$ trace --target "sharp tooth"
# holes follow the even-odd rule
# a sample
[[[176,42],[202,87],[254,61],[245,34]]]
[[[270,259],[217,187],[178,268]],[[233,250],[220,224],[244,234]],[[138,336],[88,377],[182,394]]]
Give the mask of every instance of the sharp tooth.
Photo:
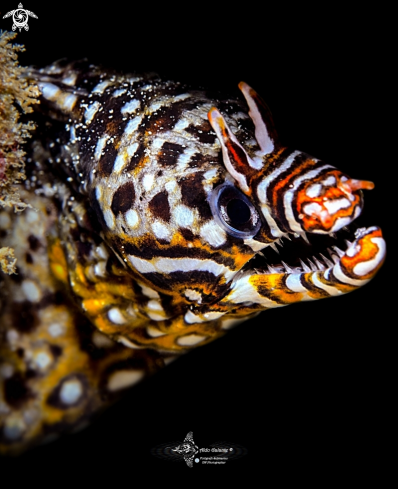
[[[344,256],[345,253],[340,249],[336,246],[331,247],[334,249],[340,258]]]
[[[258,251],[257,254],[258,255],[262,256],[265,260],[265,255],[260,251]]]
[[[302,232],[300,235],[303,240],[308,244],[310,244],[309,240],[305,232]]]
[[[314,263],[309,259],[308,260],[308,261],[310,265],[311,270],[315,272],[319,270],[318,269]]]
[[[307,272],[311,272],[311,269],[307,266],[309,265],[305,264],[300,258],[300,261],[303,271],[309,273]]]
[[[287,265],[284,261],[281,261],[281,262],[285,269],[288,273],[294,273],[294,270]]]
[[[278,271],[270,266],[268,265],[267,267],[270,274],[274,274],[278,273]]]
[[[285,238],[291,241],[291,239],[289,235],[290,234],[287,234],[283,236]]]
[[[333,262],[332,262],[326,257],[322,254],[320,254],[320,255],[327,266],[330,267],[334,266]]]
[[[277,244],[281,247],[283,247],[284,243],[283,245],[283,242],[281,237],[280,239],[276,241],[276,245]]]
[[[347,246],[348,249],[353,243],[348,240],[345,240],[345,242]]]
[[[318,267],[318,269],[323,271],[327,269],[326,268],[324,264],[319,261],[316,257],[313,257],[315,263]]]
[[[330,233],[330,236],[335,239],[337,239],[337,237],[336,233]]]
[[[279,254],[279,251],[274,243],[271,243],[269,246],[277,253]]]

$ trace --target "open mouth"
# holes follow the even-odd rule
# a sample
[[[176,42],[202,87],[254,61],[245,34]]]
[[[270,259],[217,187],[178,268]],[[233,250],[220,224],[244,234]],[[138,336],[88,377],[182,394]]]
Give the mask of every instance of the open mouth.
[[[280,239],[256,254],[246,266],[246,270],[251,270],[258,274],[298,274],[314,272],[324,272],[336,266],[344,269],[345,274],[353,279],[367,279],[377,271],[385,258],[385,242],[378,227],[358,227],[358,219],[355,222],[334,233],[326,235],[322,234],[308,233],[304,237],[291,233]]]

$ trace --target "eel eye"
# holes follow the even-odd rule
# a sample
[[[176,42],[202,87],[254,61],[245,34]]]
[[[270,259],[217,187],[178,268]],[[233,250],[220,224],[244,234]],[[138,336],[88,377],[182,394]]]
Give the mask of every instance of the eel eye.
[[[250,238],[255,236],[261,227],[261,222],[260,217],[254,206],[246,196],[234,186],[230,184],[222,184],[214,189],[210,197],[210,206],[214,217],[217,223],[229,234],[235,237],[242,238]]]

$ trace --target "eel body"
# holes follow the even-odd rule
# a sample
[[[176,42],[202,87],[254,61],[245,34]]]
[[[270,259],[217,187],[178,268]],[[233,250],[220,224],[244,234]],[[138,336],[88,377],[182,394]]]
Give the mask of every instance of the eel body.
[[[33,445],[82,427],[125,389],[158,370],[179,355],[222,336],[229,328],[267,309],[344,294],[365,285],[376,273],[385,258],[385,243],[379,227],[354,228],[363,207],[363,190],[373,189],[372,182],[354,179],[331,165],[302,152],[281,145],[269,109],[253,89],[243,82],[239,84],[241,96],[227,97],[159,79],[156,75],[115,74],[84,62],[58,63],[33,73],[42,94],[36,116],[37,129],[29,150],[27,177],[19,192],[32,207],[17,215],[4,209],[0,213],[1,245],[14,248],[18,263],[17,274],[1,277],[0,346],[0,446],[3,453],[17,453]]]

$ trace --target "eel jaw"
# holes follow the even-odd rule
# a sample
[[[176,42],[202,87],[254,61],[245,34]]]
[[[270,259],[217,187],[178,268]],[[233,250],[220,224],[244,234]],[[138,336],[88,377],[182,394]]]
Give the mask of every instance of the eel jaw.
[[[250,304],[256,309],[278,307],[301,301],[318,299],[347,293],[364,285],[372,279],[383,263],[386,253],[386,245],[380,228],[374,226],[367,228],[359,228],[355,233],[355,240],[349,244],[345,252],[336,247],[330,255],[332,260],[323,257],[325,264],[316,259],[314,263],[309,261],[310,267],[303,262],[301,267],[290,267],[286,263],[281,266],[269,267],[267,271],[254,268],[244,269],[234,277],[230,293],[224,298],[223,303]]]

